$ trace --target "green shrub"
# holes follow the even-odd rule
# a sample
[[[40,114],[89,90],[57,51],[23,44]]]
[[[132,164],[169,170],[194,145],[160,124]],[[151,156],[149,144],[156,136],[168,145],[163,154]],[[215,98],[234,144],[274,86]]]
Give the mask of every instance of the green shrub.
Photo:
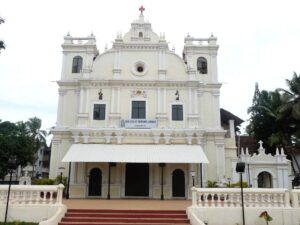
[[[54,184],[58,185],[59,184],[61,183],[61,176],[57,176],[54,180]],[[67,182],[67,177],[62,177],[62,183],[66,188]]]
[[[55,180],[47,178],[44,178],[40,179],[33,179],[31,183],[33,185],[53,185],[55,184]]]
[[[217,186],[217,181],[214,181],[208,180],[207,187],[210,188],[216,188]]]
[[[230,187],[240,187],[240,182],[235,182],[237,183],[231,183]],[[248,187],[248,183],[247,182],[243,182],[243,184],[242,182],[243,188],[247,188]]]

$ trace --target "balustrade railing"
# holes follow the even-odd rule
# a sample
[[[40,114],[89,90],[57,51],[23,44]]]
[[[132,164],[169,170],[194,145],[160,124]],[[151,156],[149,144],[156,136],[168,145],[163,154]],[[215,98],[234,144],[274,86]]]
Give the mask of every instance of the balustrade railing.
[[[241,188],[192,188],[192,205],[195,207],[241,207]],[[290,192],[286,189],[277,189],[247,188],[243,188],[244,204],[245,207],[290,207]]]
[[[300,208],[300,189],[294,189],[291,191],[292,199],[292,206],[295,208]]]
[[[58,205],[62,204],[63,191],[64,187],[61,183],[58,185],[12,185],[11,188],[9,200],[9,205],[22,205],[43,204],[49,204]],[[8,185],[0,185],[0,204],[6,204],[8,192]]]

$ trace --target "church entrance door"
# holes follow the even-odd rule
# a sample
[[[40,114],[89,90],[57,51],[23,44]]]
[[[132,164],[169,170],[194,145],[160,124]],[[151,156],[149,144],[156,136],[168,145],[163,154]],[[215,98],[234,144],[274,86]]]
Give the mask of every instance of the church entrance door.
[[[94,168],[90,171],[89,176],[89,186],[88,195],[91,196],[101,196],[102,180],[102,173],[100,169],[98,168]]]
[[[145,163],[127,163],[126,166],[125,190],[125,196],[142,196],[146,197],[149,196],[149,165]]]
[[[172,193],[173,197],[185,197],[185,180],[184,173],[181,169],[177,169],[173,171],[172,176]]]

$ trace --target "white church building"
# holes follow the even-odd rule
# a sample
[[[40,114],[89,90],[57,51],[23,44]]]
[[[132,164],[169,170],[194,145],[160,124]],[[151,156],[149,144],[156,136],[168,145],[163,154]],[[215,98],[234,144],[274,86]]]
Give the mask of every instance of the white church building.
[[[234,169],[237,159],[234,126],[234,120],[228,121],[229,127],[225,129],[221,126],[220,105],[219,101],[221,84],[218,80],[217,59],[218,51],[217,38],[213,36],[206,38],[194,38],[188,35],[184,40],[183,58],[176,54],[169,46],[163,34],[158,35],[153,31],[150,23],[144,19],[142,6],[139,18],[131,23],[131,28],[124,36],[119,32],[111,47],[100,53],[96,45],[96,37],[92,34],[87,37],[73,37],[69,34],[64,37],[62,70],[61,79],[57,82],[59,86],[59,101],[56,127],[52,130],[53,138],[50,171],[50,177],[54,179],[59,173],[59,167],[65,167],[64,176],[70,176],[70,198],[152,198],[161,199],[191,198],[190,188],[194,185],[198,187],[206,186],[208,180],[221,181],[236,177]]]

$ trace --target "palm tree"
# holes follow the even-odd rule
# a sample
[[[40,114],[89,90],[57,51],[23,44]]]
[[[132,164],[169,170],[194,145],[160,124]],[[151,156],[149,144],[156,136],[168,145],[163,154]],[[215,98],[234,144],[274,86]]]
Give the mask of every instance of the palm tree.
[[[286,83],[288,87],[289,90],[283,89],[277,89],[278,91],[283,93],[289,100],[286,104],[283,105],[281,111],[291,115],[296,121],[300,120],[300,75],[297,75],[295,72],[291,80],[286,79]]]
[[[36,157],[38,151],[42,148],[43,148],[47,147],[47,143],[46,136],[47,138],[47,133],[45,130],[41,130],[41,119],[40,119],[36,117],[32,117],[34,118],[30,118],[26,123],[27,128],[32,144],[33,156],[31,162],[33,169],[32,174],[34,174],[34,165],[36,161],[37,158]]]
[[[287,118],[283,116],[281,109],[282,105],[286,103],[286,99],[277,91],[271,92],[262,90],[264,91],[259,92],[259,96],[257,100],[256,105],[254,105],[248,109],[248,113],[251,113],[251,121],[250,125],[248,129],[252,129],[257,139],[262,140],[270,146],[274,151],[275,147],[289,145],[290,143],[290,139],[288,134],[289,129],[288,123],[285,122]]]
[[[299,149],[300,145],[300,75],[298,75],[294,72],[293,76],[291,80],[286,79],[286,83],[287,85],[289,90],[283,89],[277,89],[289,100],[284,104],[282,105],[281,109],[281,113],[288,118],[289,118],[289,124],[292,129],[290,133],[291,144],[288,148],[288,152],[289,154],[293,159],[293,160],[298,168],[298,171],[300,171],[300,166],[294,153]]]

